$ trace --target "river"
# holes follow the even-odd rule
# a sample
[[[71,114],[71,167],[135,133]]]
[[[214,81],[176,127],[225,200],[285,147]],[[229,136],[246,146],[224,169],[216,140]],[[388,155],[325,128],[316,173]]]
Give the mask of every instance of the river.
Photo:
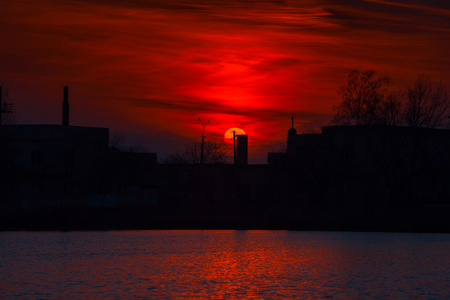
[[[53,232],[0,232],[0,299],[239,299],[424,299],[450,299],[450,234],[440,234],[325,232],[204,230],[162,230],[156,231]]]

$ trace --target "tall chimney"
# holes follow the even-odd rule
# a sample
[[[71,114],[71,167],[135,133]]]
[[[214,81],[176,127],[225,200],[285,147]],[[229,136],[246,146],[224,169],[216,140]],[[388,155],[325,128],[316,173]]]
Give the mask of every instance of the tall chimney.
[[[64,101],[62,105],[62,125],[64,126],[68,126],[69,124],[69,111],[68,92],[68,86],[64,86]]]

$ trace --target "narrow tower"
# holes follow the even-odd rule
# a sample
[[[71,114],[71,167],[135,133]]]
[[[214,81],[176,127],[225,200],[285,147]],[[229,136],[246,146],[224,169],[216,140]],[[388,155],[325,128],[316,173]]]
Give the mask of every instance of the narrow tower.
[[[68,126],[69,124],[69,111],[68,92],[68,86],[64,86],[64,101],[62,105],[62,125],[64,126]]]
[[[248,135],[236,135],[236,159],[235,164],[238,165],[247,165],[248,163]]]

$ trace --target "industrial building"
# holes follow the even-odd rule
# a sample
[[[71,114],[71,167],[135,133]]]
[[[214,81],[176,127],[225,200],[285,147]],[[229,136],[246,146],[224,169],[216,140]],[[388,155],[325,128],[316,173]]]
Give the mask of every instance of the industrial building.
[[[132,198],[131,194],[142,195],[144,190],[149,196],[139,197],[153,201],[156,196],[153,190],[149,189],[148,177],[143,169],[153,169],[156,164],[156,153],[129,153],[109,148],[109,128],[69,126],[69,113],[68,86],[64,87],[61,125],[0,125],[0,161],[1,171],[0,192],[2,200],[2,205],[19,205],[21,209],[54,206],[118,206],[124,198]]]
[[[447,203],[450,198],[450,130],[377,125],[364,125],[360,126],[323,126],[321,134],[300,134],[292,127],[288,132],[286,153],[269,153],[268,159],[269,164],[292,170],[299,178],[297,186],[303,191],[303,197],[329,202],[361,204],[365,206],[369,203],[380,206],[389,205],[393,203]]]

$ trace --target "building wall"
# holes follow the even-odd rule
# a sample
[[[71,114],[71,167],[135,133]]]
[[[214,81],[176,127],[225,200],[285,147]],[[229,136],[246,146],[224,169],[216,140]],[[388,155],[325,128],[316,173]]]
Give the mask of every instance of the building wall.
[[[89,192],[89,187],[108,149],[109,129],[103,128],[50,125],[9,125],[0,127],[1,162],[5,167],[5,171],[2,175],[3,179],[3,190],[9,190],[11,195],[22,199],[27,198],[59,198],[63,195],[81,194]],[[8,181],[10,186],[5,185]]]
[[[450,185],[450,130],[412,128],[388,126],[328,126],[322,128],[322,134],[288,134],[288,146],[285,165],[295,169],[300,183],[306,195],[314,188],[328,198],[344,203],[372,202],[373,204],[398,202],[407,204],[444,201],[450,197],[446,186]]]
[[[1,133],[4,147],[10,152],[16,170],[25,173],[47,172],[48,173],[64,173],[68,171],[82,172],[93,167],[92,163],[97,159],[99,155],[106,153],[108,146],[109,134],[106,128],[77,127],[73,126],[44,125],[11,125],[1,128]]]

